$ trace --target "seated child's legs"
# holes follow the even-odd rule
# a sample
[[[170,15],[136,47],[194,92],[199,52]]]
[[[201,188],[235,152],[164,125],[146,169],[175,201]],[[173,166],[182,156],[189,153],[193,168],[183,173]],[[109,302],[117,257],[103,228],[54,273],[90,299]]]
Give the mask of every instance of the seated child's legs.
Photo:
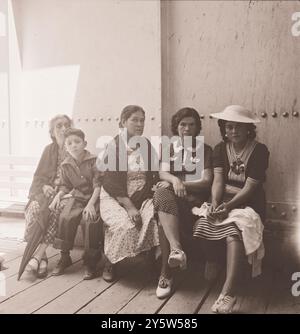
[[[74,216],[69,219],[62,219],[59,223],[57,234],[54,243],[54,247],[63,251],[69,251],[73,249],[75,238],[80,221],[81,217],[81,216]]]
[[[81,224],[84,230],[84,234],[85,238],[84,243],[84,263],[87,265],[95,265],[102,257],[102,238],[103,233],[102,228],[102,222],[99,218],[96,222],[90,221],[86,221],[82,219]]]
[[[58,225],[58,229],[56,237],[54,241],[54,247],[61,250],[61,257],[58,263],[54,269],[52,274],[56,276],[63,274],[66,268],[72,264],[72,260],[70,256],[70,250],[72,250],[78,226],[80,222],[81,216],[81,211],[74,211],[66,220],[65,217],[60,217]]]

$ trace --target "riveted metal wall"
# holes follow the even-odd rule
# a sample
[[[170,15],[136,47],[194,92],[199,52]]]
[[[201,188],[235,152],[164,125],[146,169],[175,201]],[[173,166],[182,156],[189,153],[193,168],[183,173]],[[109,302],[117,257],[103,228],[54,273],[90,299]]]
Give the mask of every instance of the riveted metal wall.
[[[269,203],[268,210],[270,218],[296,220],[298,215],[300,196],[300,151],[299,147],[300,129],[300,37],[292,36],[291,29],[294,23],[291,18],[294,12],[300,12],[300,1],[163,1],[162,5],[163,103],[163,132],[169,133],[171,115],[182,106],[194,106],[202,116],[205,139],[207,143],[213,146],[221,139],[216,121],[209,118],[209,113],[221,111],[228,104],[241,104],[253,110],[262,119],[257,128],[258,140],[266,144],[271,152],[266,188]]]

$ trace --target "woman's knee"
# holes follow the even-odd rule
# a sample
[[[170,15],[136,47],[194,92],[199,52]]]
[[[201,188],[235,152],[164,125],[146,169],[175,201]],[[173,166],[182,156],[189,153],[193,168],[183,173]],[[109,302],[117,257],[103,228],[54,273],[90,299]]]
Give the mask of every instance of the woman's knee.
[[[238,235],[229,235],[231,236],[227,236],[226,239],[226,243],[229,244],[233,242],[241,242],[240,236]]]
[[[175,198],[173,191],[168,188],[159,188],[155,190],[154,195],[153,197],[154,201],[161,201],[165,200],[169,198]]]

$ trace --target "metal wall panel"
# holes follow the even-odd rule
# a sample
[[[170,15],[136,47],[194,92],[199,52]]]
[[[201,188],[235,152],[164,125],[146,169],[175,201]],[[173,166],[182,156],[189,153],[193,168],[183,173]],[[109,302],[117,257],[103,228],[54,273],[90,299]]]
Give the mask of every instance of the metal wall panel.
[[[268,172],[267,190],[268,200],[274,202],[287,202],[293,204],[300,201],[300,151],[299,147],[300,129],[300,37],[292,36],[291,29],[294,23],[291,18],[294,12],[300,12],[300,1],[164,1],[162,5],[163,101],[163,132],[169,133],[171,115],[183,106],[194,106],[203,116],[203,133],[208,144],[214,145],[221,139],[216,121],[208,117],[209,113],[221,111],[228,104],[241,104],[255,111],[262,121],[257,127],[258,139],[266,144],[271,152],[270,165]]]

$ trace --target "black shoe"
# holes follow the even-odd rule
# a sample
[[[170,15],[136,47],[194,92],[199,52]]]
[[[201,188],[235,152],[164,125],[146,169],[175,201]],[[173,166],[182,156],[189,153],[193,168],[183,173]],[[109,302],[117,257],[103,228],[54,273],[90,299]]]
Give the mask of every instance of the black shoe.
[[[52,273],[53,276],[58,276],[63,274],[66,268],[72,265],[72,260],[69,254],[67,255],[61,255],[61,257],[58,263],[54,269]]]
[[[104,266],[103,272],[102,275],[103,279],[107,282],[113,282],[115,279],[115,273],[113,264],[107,261]]]
[[[97,271],[96,266],[87,266],[83,277],[83,280],[90,280],[96,278],[98,275],[99,277],[99,271]]]

